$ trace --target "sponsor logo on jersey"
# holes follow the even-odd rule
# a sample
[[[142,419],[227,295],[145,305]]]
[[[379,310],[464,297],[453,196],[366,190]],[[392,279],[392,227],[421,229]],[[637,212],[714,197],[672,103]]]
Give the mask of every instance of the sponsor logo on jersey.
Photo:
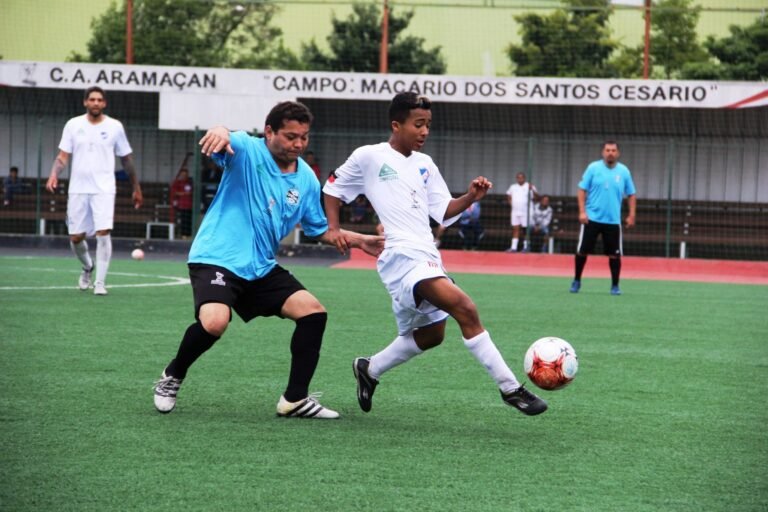
[[[336,172],[337,171],[333,171],[328,178],[328,182],[333,183],[334,183],[337,177]]]
[[[419,168],[419,171],[422,178],[425,184],[426,184],[430,175],[429,170],[426,168]]]
[[[100,133],[101,137],[103,140],[107,140],[108,136],[107,132],[103,131],[101,132]]]
[[[391,167],[385,163],[382,166],[379,171],[378,177],[380,182],[394,180],[398,180],[398,175],[396,171]]]
[[[226,284],[224,280],[223,281],[224,274],[220,272],[216,271],[218,272],[215,272],[216,278],[212,280],[211,280],[210,284],[214,285],[225,286],[226,286]]]
[[[287,192],[286,196],[286,200],[288,204],[294,206],[298,204],[299,202],[299,191],[295,189],[289,189]]]

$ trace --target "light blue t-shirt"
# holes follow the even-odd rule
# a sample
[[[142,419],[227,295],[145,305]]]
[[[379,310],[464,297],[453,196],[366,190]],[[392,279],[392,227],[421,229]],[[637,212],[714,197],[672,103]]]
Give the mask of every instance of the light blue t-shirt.
[[[319,237],[328,229],[327,220],[321,207],[319,183],[313,171],[303,160],[299,159],[295,173],[282,174],[262,138],[253,137],[242,131],[230,133],[233,155],[223,152],[213,155],[214,161],[224,169],[222,180],[191,247],[188,262],[211,264],[226,268],[243,279],[254,280],[263,277],[277,264],[276,257],[280,241],[300,223],[306,236]]]
[[[578,187],[586,191],[587,195],[586,202],[586,212],[589,220],[607,224],[621,224],[621,205],[624,197],[634,195],[636,191],[629,169],[624,165],[618,162],[610,169],[602,159],[589,164],[584,173]]]

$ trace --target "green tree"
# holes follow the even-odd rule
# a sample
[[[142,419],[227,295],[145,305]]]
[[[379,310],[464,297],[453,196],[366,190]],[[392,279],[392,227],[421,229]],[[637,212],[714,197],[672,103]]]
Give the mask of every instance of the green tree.
[[[683,78],[695,79],[737,80],[756,81],[768,80],[768,22],[764,17],[760,17],[752,24],[746,27],[733,25],[729,27],[730,35],[719,40],[709,35],[704,44],[708,52],[717,60],[686,64],[683,68]]]
[[[353,12],[345,21],[332,17],[332,32],[327,38],[330,54],[320,49],[314,40],[303,44],[301,54],[306,68],[311,70],[377,72],[379,68],[379,57],[382,32],[378,6],[374,4],[353,4]],[[446,65],[439,46],[428,49],[424,48],[425,40],[419,37],[402,35],[414,15],[413,11],[406,12],[399,16],[394,14],[394,9],[390,9],[388,21],[388,41],[389,71],[395,73],[436,74],[445,74]]]
[[[608,64],[608,59],[618,44],[611,38],[608,21],[612,11],[607,0],[563,0],[565,7],[557,10],[546,16],[533,13],[527,13],[513,17],[521,26],[520,31],[522,38],[521,45],[511,44],[505,49],[512,64],[514,73],[519,76],[588,77],[610,77],[615,75],[615,70]]]
[[[134,0],[133,32],[134,36],[134,62],[138,64],[193,66],[267,68],[274,67],[297,66],[298,58],[283,46],[281,29],[270,25],[278,7],[267,2],[250,2],[234,5],[222,0],[203,1],[199,0]],[[124,1],[118,6],[113,2],[104,14],[91,20],[92,34],[88,42],[86,55],[72,54],[69,60],[116,63],[125,62],[125,12]]]
[[[682,78],[683,68],[690,64],[706,63],[709,58],[704,48],[698,43],[696,30],[701,12],[701,6],[692,6],[693,0],[661,0],[652,7],[649,58],[649,76],[657,78]],[[644,43],[636,46],[622,46],[611,62],[622,78],[639,78],[643,76]],[[642,10],[641,18],[645,16]]]

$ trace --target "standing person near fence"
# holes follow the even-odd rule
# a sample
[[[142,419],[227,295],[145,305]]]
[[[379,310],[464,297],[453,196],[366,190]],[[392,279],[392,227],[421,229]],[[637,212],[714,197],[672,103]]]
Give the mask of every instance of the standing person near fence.
[[[493,184],[481,175],[471,181],[465,194],[453,199],[437,167],[429,156],[419,152],[429,134],[432,116],[430,99],[412,92],[398,93],[390,104],[389,115],[391,134],[387,142],[357,148],[342,166],[335,170],[324,186],[324,201],[330,231],[338,234],[340,230],[339,212],[342,201],[349,203],[360,194],[365,194],[382,222],[386,239],[385,248],[377,262],[380,278],[390,294],[399,334],[387,347],[370,357],[357,357],[353,363],[359,405],[364,412],[371,411],[373,394],[382,374],[441,344],[445,336],[446,320],[450,315],[458,322],[464,346],[486,370],[500,391],[503,402],[530,416],[546,411],[547,404],[520,384],[482,324],[472,299],[447,276],[430,227],[430,218],[446,226],[454,222],[462,212],[484,197]]]
[[[179,224],[179,231],[181,236],[185,238],[191,235],[192,230],[193,186],[193,182],[189,175],[188,161],[192,153],[187,153],[180,167],[174,180],[170,186],[170,201]]]
[[[623,253],[622,240],[621,211],[623,199],[627,197],[629,211],[626,221],[626,227],[631,228],[635,225],[636,203],[636,191],[630,171],[626,166],[618,161],[620,152],[617,141],[609,140],[602,144],[602,160],[598,160],[588,165],[578,185],[577,197],[579,210],[580,234],[575,256],[575,275],[570,289],[570,293],[578,293],[581,286],[581,279],[588,255],[593,251],[598,235],[602,236],[604,252],[608,257],[611,279],[611,295],[621,295],[619,281],[621,266],[621,257]]]
[[[517,252],[521,233],[524,239],[523,246],[523,252],[528,252],[528,242],[525,232],[529,223],[529,218],[531,215],[531,208],[533,200],[536,196],[536,188],[531,183],[527,182],[525,174],[521,172],[516,174],[516,182],[509,187],[506,193],[507,201],[511,209],[511,223],[513,234],[512,233],[511,245],[506,252]]]
[[[163,370],[154,390],[154,405],[159,412],[168,413],[174,409],[179,389],[193,363],[216,343],[228,327],[233,309],[246,323],[259,316],[286,318],[296,323],[290,343],[291,361],[288,383],[276,406],[278,416],[323,419],[339,418],[337,412],[320,405],[317,394],[309,394],[309,386],[318,363],[327,317],[326,309],[292,274],[277,263],[276,256],[280,241],[300,223],[305,234],[335,246],[342,254],[350,247],[358,247],[375,256],[382,252],[383,238],[346,231],[330,231],[320,200],[320,185],[309,166],[299,157],[308,145],[312,114],[306,106],[297,102],[288,101],[277,104],[266,116],[264,138],[253,137],[242,131],[231,132],[222,126],[210,128],[201,140],[202,151],[225,170],[217,193],[205,216],[191,248],[188,263],[193,292],[195,321],[186,329],[175,356]]]
[[[107,105],[106,96],[102,89],[94,86],[87,89],[84,96],[85,114],[71,119],[65,125],[57,156],[54,161],[46,186],[48,192],[54,192],[58,185],[58,176],[66,167],[72,155],[72,163],[68,189],[67,222],[71,248],[82,265],[82,271],[78,283],[80,290],[86,290],[93,284],[95,295],[107,295],[106,279],[112,253],[111,231],[113,227],[116,190],[115,167],[115,154],[120,158],[124,169],[128,175],[133,189],[132,198],[135,209],[143,204],[143,196],[134,165],[131,148],[121,122],[103,113]],[[85,237],[95,234],[97,241],[95,269],[97,274],[92,284],[93,263]]]

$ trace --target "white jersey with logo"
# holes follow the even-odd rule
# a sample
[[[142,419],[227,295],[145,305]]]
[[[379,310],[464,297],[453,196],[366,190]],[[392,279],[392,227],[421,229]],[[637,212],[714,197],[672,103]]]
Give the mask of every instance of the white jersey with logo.
[[[511,205],[513,213],[523,214],[527,214],[530,206],[532,206],[533,193],[537,189],[527,182],[522,185],[515,183],[508,188],[506,195],[511,197]]]
[[[103,120],[97,124],[93,124],[88,121],[87,113],[69,120],[65,126],[60,144],[59,149],[72,155],[71,172],[68,193],[76,194],[116,193],[115,172],[115,155],[121,157],[132,153],[132,149],[126,137],[122,123],[114,119],[102,114]]]
[[[437,167],[429,156],[415,151],[408,158],[394,149],[387,142],[358,148],[331,176],[322,191],[349,204],[360,194],[364,194],[372,205],[384,227],[385,247],[377,262],[378,272],[392,299],[392,306],[400,334],[404,335],[414,329],[443,321],[449,315],[424,299],[416,304],[413,289],[424,279],[447,277],[439,252],[435,245],[429,222],[430,217],[447,227],[460,217],[443,218],[452,197]]]
[[[453,224],[459,215],[447,220],[443,218],[452,196],[436,165],[428,155],[414,151],[407,157],[392,148],[388,142],[365,146],[355,150],[343,165],[338,168],[324,186],[324,192],[349,204],[360,194],[364,194],[375,210],[383,226],[387,247],[405,247],[439,254],[434,245],[432,232],[429,222],[429,217],[446,226]]]

